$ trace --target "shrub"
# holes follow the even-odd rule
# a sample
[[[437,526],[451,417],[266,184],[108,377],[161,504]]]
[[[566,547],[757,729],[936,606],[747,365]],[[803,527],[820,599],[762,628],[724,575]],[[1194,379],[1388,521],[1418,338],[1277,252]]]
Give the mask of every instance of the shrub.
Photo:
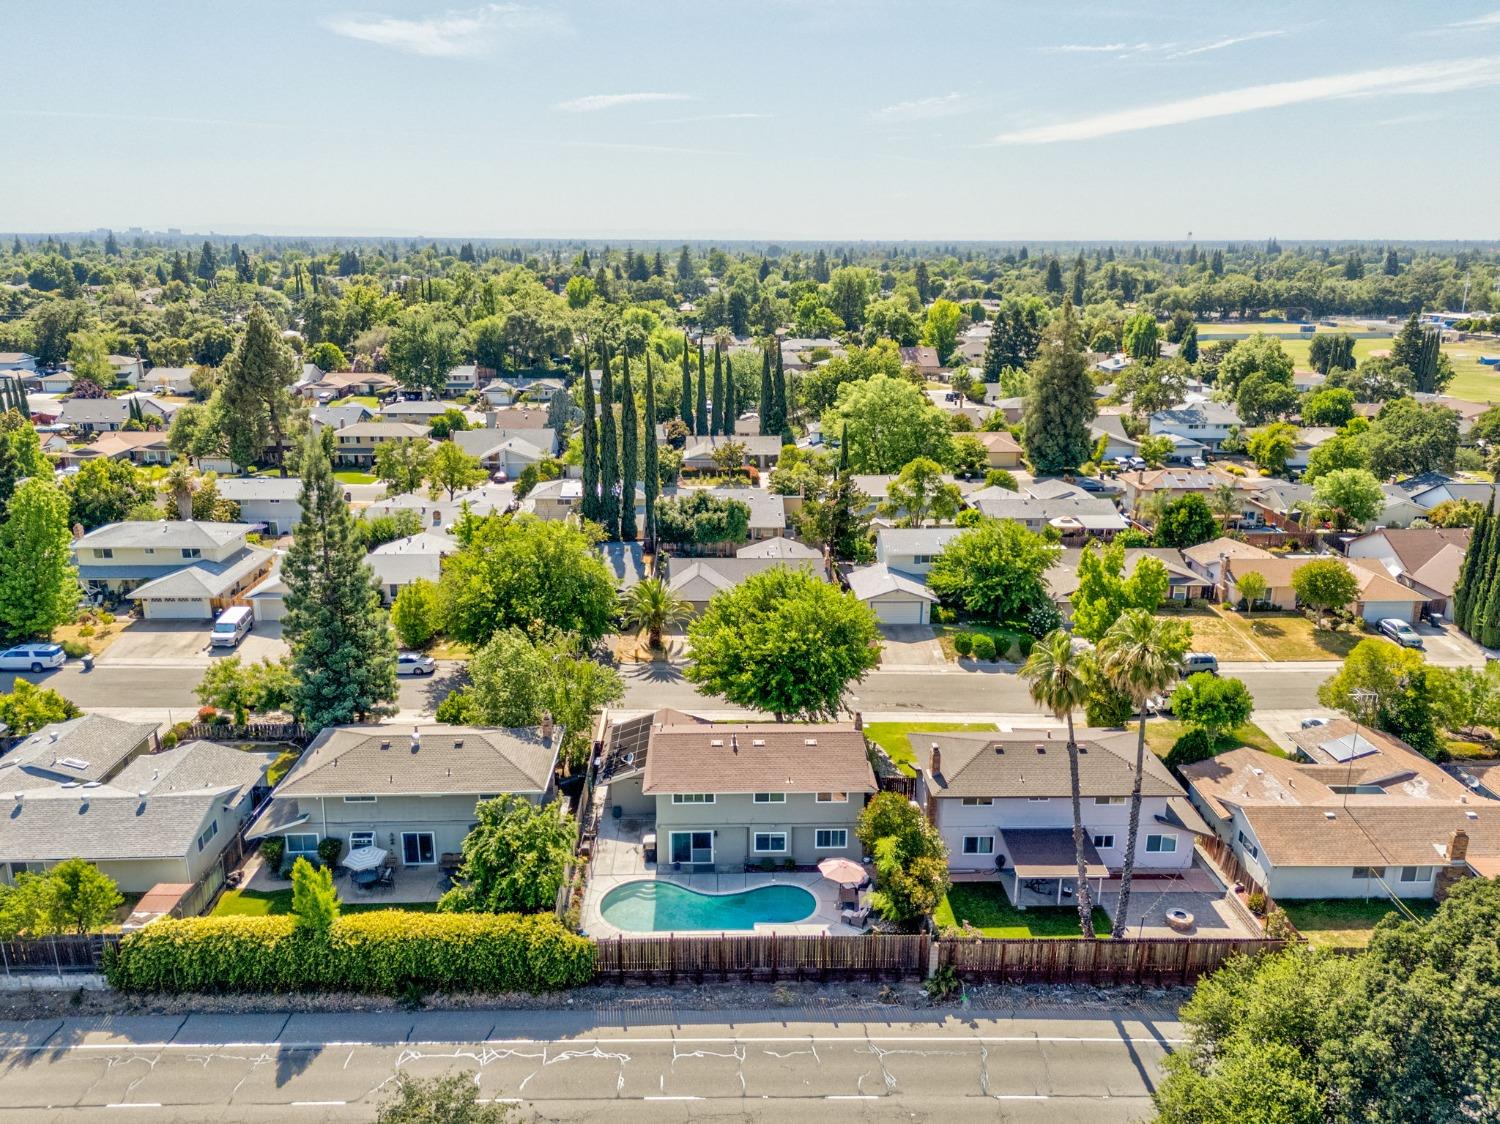
[[[328,836],[319,841],[317,848],[318,856],[325,866],[330,867],[336,866],[341,856],[343,848],[343,839],[333,836]]]
[[[66,656],[71,659],[79,659],[90,651],[87,643],[81,640],[65,639],[61,645]]]
[[[1186,765],[1209,759],[1215,755],[1214,739],[1207,730],[1194,728],[1188,730],[1178,738],[1167,755],[1164,762],[1168,768],[1175,771]]]
[[[87,638],[92,637],[95,633],[95,627],[91,624],[83,624],[78,631],[78,635],[83,638]]]
[[[1270,910],[1266,915],[1264,921],[1265,934],[1268,938],[1280,940],[1291,940],[1296,938],[1297,930],[1286,913],[1278,907]]]
[[[439,723],[454,725],[473,725],[478,717],[477,708],[466,689],[460,688],[451,691],[439,704],[436,710],[436,718]]]
[[[938,605],[933,610],[933,616],[935,623],[942,624],[952,624],[957,622],[957,611],[950,607]]]
[[[952,638],[955,651],[961,658],[967,658],[973,653],[975,634],[968,632],[959,632]]]
[[[1247,907],[1252,914],[1258,917],[1263,917],[1267,909],[1267,900],[1265,894],[1261,891],[1253,891],[1247,896],[1246,903]]]
[[[1027,614],[1026,630],[1032,638],[1040,638],[1061,627],[1062,621],[1060,612],[1049,598],[1036,603]]]
[[[105,973],[112,987],[128,992],[238,992],[359,991],[397,996],[414,987],[427,991],[539,991],[580,986],[591,981],[595,972],[594,942],[565,930],[552,915],[476,914],[432,914],[389,910],[339,917],[324,935],[295,932],[295,918],[288,916],[164,919],[129,935],[105,952]]]
[[[114,623],[116,618],[112,613],[105,611],[98,612],[98,619],[101,624],[108,625]]]
[[[1102,727],[1115,727],[1124,726],[1131,718],[1134,713],[1134,704],[1130,698],[1102,683],[1094,687],[1085,706],[1086,720],[1089,726]]]
[[[210,721],[216,716],[217,712],[215,708],[210,706],[201,706],[197,712],[197,720],[201,723]]]
[[[273,872],[279,871],[284,854],[285,840],[277,835],[263,840],[260,847],[260,852],[266,867]]]
[[[1030,656],[1034,648],[1036,638],[1028,633],[1020,636],[1018,642],[1020,657],[1023,661]]]
[[[996,645],[994,639],[986,633],[976,633],[973,639],[973,652],[975,660],[984,661],[990,661],[996,658]]]

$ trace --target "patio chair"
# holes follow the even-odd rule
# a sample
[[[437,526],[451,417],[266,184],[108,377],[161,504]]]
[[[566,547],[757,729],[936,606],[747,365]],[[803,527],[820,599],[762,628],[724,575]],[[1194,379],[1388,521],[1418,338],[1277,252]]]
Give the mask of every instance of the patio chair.
[[[862,931],[866,926],[871,910],[869,906],[854,908],[847,908],[841,911],[840,918],[841,922]]]
[[[395,871],[393,866],[382,866],[380,870],[379,878],[377,884],[380,888],[389,889],[393,888],[395,880]]]

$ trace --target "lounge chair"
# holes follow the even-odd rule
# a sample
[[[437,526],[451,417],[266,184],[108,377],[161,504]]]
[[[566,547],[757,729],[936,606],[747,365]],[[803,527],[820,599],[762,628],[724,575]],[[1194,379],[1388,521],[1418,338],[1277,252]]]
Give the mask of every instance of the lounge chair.
[[[860,930],[864,929],[871,911],[869,906],[855,908],[847,908],[841,911],[840,918],[842,923]]]

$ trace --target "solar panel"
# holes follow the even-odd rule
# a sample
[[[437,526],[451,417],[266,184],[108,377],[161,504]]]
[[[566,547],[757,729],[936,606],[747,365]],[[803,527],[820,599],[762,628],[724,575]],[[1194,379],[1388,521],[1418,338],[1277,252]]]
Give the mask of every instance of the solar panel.
[[[1319,748],[1339,763],[1345,763],[1354,759],[1377,752],[1376,747],[1357,733],[1352,733],[1320,744]]]

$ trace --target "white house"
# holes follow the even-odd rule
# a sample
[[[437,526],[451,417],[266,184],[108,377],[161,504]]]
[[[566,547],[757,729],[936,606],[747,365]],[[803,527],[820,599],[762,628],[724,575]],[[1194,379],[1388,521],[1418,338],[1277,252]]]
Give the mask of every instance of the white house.
[[[139,384],[145,373],[144,364],[140,359],[132,356],[116,355],[108,355],[108,360],[113,368],[117,382],[133,387]]]
[[[27,352],[0,352],[0,371],[10,371],[33,372],[37,369],[36,357],[28,353]]]
[[[71,398],[62,402],[57,423],[71,427],[81,433],[96,432],[110,432],[122,429],[130,417],[129,403],[123,398]]]
[[[963,533],[963,529],[955,527],[935,527],[931,528],[882,528],[877,532],[875,553],[877,561],[892,570],[925,579],[934,559],[956,538]]]
[[[296,477],[245,477],[228,476],[217,479],[216,484],[220,496],[239,505],[241,522],[264,525],[267,534],[274,536],[289,534],[302,518],[302,510],[300,504],[301,480]]]
[[[365,560],[374,573],[384,601],[388,605],[394,601],[401,589],[419,579],[437,582],[441,573],[441,558],[456,552],[459,547],[457,540],[435,531],[424,531],[415,535],[383,544],[368,554]]]
[[[105,525],[74,541],[73,553],[80,581],[87,590],[130,595],[140,603],[143,615],[149,618],[208,619],[259,582],[269,570],[273,552],[247,543],[247,537],[255,528],[250,524],[170,520],[155,522],[129,522]]]
[[[924,625],[929,623],[931,607],[940,600],[921,581],[893,570],[881,563],[851,569],[847,575],[848,587],[857,599],[870,607],[882,624],[903,624]]]
[[[1189,402],[1177,407],[1150,415],[1149,432],[1154,435],[1165,434],[1189,438],[1216,451],[1229,435],[1231,429],[1243,425],[1235,407],[1209,400]]]

